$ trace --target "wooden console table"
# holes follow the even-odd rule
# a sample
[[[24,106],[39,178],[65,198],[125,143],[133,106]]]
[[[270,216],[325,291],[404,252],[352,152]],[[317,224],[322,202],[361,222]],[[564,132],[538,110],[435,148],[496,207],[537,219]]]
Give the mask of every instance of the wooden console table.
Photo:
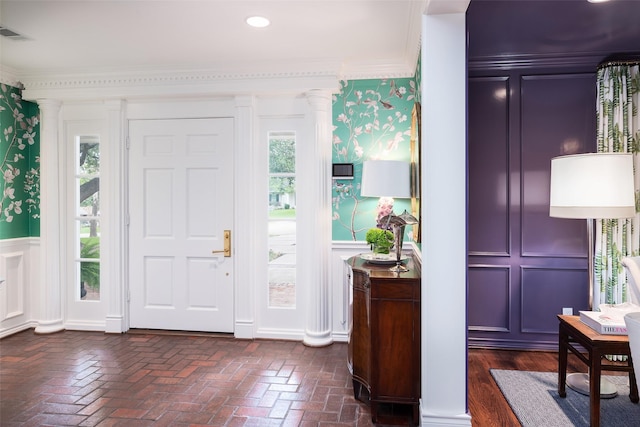
[[[376,265],[365,262],[358,255],[347,260],[352,281],[350,292],[349,322],[348,366],[353,378],[354,394],[355,398],[371,405],[372,421],[377,422],[380,404],[397,404],[410,406],[412,422],[418,425],[421,375],[420,364],[420,324],[421,320],[420,307],[420,267],[411,260],[406,264],[410,271],[398,273],[389,271],[390,265]]]
[[[582,322],[578,316],[558,315],[559,323],[559,355],[558,392],[561,397],[566,397],[566,376],[568,351],[570,351],[586,364],[589,370],[590,426],[595,427],[600,426],[600,380],[602,371],[623,371],[629,373],[630,387],[629,399],[633,402],[638,404],[639,398],[636,380],[633,370],[628,335],[606,335],[600,334]],[[628,355],[628,365],[616,364],[602,364],[605,355]],[[587,355],[583,354],[574,344],[579,344],[587,351]]]

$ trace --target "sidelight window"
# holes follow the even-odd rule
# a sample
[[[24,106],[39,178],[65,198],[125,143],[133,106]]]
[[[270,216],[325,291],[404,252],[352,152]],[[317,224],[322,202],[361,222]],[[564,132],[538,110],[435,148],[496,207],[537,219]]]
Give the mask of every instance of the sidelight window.
[[[75,194],[76,198],[75,237],[75,265],[76,291],[76,299],[87,300],[100,300],[100,180],[99,176],[100,170],[100,145],[98,136],[83,135],[76,137],[76,150]]]
[[[296,137],[295,132],[269,132],[269,187],[268,202],[269,206],[268,231],[269,264],[268,268],[269,288],[269,307],[282,308],[295,307],[296,293],[296,166],[295,162],[296,144]]]

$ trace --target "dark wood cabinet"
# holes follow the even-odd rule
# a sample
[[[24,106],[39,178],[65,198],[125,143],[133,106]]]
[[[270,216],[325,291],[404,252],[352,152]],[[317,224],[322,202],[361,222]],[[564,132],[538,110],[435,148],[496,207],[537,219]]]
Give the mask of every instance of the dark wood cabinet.
[[[349,314],[349,330],[348,365],[353,378],[354,394],[355,398],[371,405],[372,421],[376,422],[382,406],[392,407],[402,405],[410,407],[410,414],[414,423],[418,422],[418,409],[420,393],[420,266],[412,260],[408,261],[409,271],[400,273],[389,271],[389,266],[369,264],[356,255],[347,261],[352,282],[350,295]]]

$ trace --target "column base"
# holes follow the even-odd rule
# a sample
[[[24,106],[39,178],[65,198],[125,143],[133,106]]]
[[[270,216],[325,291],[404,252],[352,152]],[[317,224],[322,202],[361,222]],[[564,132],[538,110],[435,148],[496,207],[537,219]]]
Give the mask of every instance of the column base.
[[[327,331],[322,333],[312,333],[306,330],[303,340],[303,344],[310,347],[323,347],[331,345],[333,341],[331,334],[331,331]]]
[[[52,333],[59,332],[65,329],[62,319],[50,321],[43,321],[39,322],[34,331],[37,334],[48,334]]]

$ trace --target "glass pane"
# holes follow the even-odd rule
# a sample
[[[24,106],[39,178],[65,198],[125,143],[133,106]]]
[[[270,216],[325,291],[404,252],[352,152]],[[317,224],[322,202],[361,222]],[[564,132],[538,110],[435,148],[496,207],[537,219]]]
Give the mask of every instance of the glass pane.
[[[296,192],[295,161],[295,135],[291,132],[270,133],[269,140],[269,193],[268,197],[269,215],[268,227],[269,265],[268,271],[269,287],[269,307],[280,308],[286,308],[295,307],[296,303]]]
[[[79,178],[79,195],[80,207],[78,215],[81,216],[92,216],[96,217],[99,216],[99,177],[95,177],[91,178]]]
[[[78,146],[78,173],[82,175],[93,175],[99,173],[100,162],[99,143],[99,138],[96,136],[78,136],[79,143]]]
[[[79,258],[99,258],[99,256],[84,256],[81,254],[86,253],[90,250],[90,254],[95,251],[89,249],[90,246],[97,246],[97,253],[99,254],[100,223],[99,219],[92,219],[90,220],[82,220],[78,221],[79,226],[78,233],[79,238],[81,244],[89,242],[89,244],[85,250],[85,252],[80,251]],[[98,242],[95,245],[90,242]]]
[[[290,134],[282,134],[271,138],[269,145],[269,174],[280,173],[286,173],[295,174],[295,138]]]
[[[100,170],[100,138],[96,135],[81,135],[76,137],[76,199],[78,204],[76,208],[76,225],[76,279],[79,284],[76,292],[81,300],[100,300],[100,194],[99,190],[100,184],[99,176]]]
[[[83,300],[100,300],[100,224],[98,220],[83,220],[77,221],[78,227],[77,234],[79,238],[78,252],[77,257],[78,261],[76,262],[79,267],[77,274],[79,285],[80,298]]]
[[[83,300],[89,300],[100,301],[100,262],[86,261],[79,262],[80,268],[80,298]]]

